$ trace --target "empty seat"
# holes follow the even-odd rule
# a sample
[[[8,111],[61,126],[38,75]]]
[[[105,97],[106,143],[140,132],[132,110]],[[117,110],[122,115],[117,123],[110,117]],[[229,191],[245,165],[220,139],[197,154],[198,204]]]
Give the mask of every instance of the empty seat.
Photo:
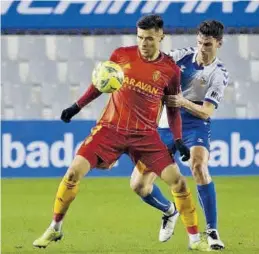
[[[55,41],[56,43],[56,54],[57,60],[62,60],[60,61],[68,60],[69,58],[70,50],[70,46],[71,38],[67,36],[58,36]]]
[[[251,58],[259,60],[259,45],[258,47],[259,41],[259,36],[257,35],[249,35],[248,43],[249,47],[250,55]]]
[[[67,74],[68,66],[67,62],[58,62],[57,65],[57,75],[59,83],[66,83],[67,81]]]
[[[7,37],[8,36],[1,36],[1,54],[2,60],[9,60],[8,52]]]
[[[2,59],[5,60],[15,60],[17,59],[18,49],[18,36],[12,35],[2,35],[1,38],[1,51]]]
[[[53,61],[56,60],[56,50],[57,52],[56,45],[56,37],[53,35],[47,35],[45,36],[46,44],[46,55],[48,59]]]
[[[18,63],[13,61],[8,60],[6,61],[2,61],[1,66],[1,82],[4,83],[18,83],[20,82],[19,71],[19,65]]]
[[[83,38],[83,42],[84,52],[85,58],[89,58],[93,59],[95,55],[95,40],[93,36],[86,36]]]
[[[235,82],[235,87],[236,103],[239,104],[243,105],[247,105],[247,103],[251,103],[252,102],[256,103],[258,100],[258,95],[259,94],[255,93],[255,90],[251,84],[251,83],[243,81],[244,82],[240,81],[242,82]]]
[[[86,61],[78,61],[68,62],[68,80],[69,84],[73,85],[74,84],[79,84],[82,82],[91,82],[92,71],[94,67],[94,63],[92,60],[88,59],[84,60]]]
[[[255,82],[259,83],[259,59],[257,60],[250,60],[250,72],[251,74],[250,73],[253,82]]]
[[[47,60],[45,61],[30,61],[29,64],[29,78],[28,76],[29,82],[30,82],[34,84],[40,84],[44,82],[49,82],[54,83],[58,82],[57,69],[56,63],[55,61],[51,61]]]
[[[218,108],[213,116],[213,118],[222,119],[231,118],[235,118],[236,116],[236,105],[233,103],[229,103],[225,101],[224,101],[222,102],[221,102]]]
[[[54,83],[42,83],[41,92],[41,99],[44,105],[52,105],[54,101],[58,101],[59,99],[59,95],[57,87],[58,85]]]
[[[249,35],[242,34],[237,37],[238,41],[239,54],[242,58],[247,60],[249,57],[249,52],[250,54],[249,47]]]
[[[41,84],[44,80],[44,70],[45,66],[44,62],[35,61],[31,60],[29,63],[29,72],[28,81],[33,84]]]
[[[108,60],[110,57],[112,53],[116,48],[121,47],[121,40],[119,37],[113,36],[95,36],[95,52],[94,57],[95,59],[103,61],[104,60]]]
[[[2,85],[2,90],[3,94],[2,97],[6,105],[11,105],[15,104],[22,105],[27,102],[30,98],[30,88],[31,87],[20,84],[4,83]]]
[[[20,62],[19,65],[19,75],[21,83],[28,83],[29,71],[30,71],[29,68],[29,64],[26,60],[26,62]]]
[[[68,60],[82,60],[85,58],[83,36],[58,36],[60,37],[56,37],[56,53],[57,59],[61,61]]]
[[[23,108],[24,112],[21,112],[21,116],[26,119],[32,120],[41,119],[42,115],[42,105],[39,103],[29,103],[31,104],[27,104],[26,107]]]
[[[18,56],[19,50],[18,46],[19,44],[19,40],[20,36],[16,35],[8,35],[7,38],[8,54],[9,59],[12,60],[18,60]]]
[[[18,56],[20,60],[37,60],[42,61],[46,59],[47,59],[46,52],[46,41],[44,36],[43,35],[33,36],[29,35],[25,36],[27,35],[19,37],[19,41],[18,46],[19,47]]]

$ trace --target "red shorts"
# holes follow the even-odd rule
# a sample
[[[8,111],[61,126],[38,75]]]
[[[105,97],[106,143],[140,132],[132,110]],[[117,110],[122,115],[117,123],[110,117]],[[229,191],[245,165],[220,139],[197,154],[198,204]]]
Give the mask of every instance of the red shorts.
[[[133,161],[143,173],[150,171],[154,172],[158,175],[160,175],[163,169],[174,162],[165,144],[161,140],[157,131],[151,131],[138,134],[123,133],[118,132],[114,129],[99,125],[97,125],[92,129],[91,133],[84,141],[76,154],[82,156],[88,160],[92,168],[111,168],[121,155],[125,153],[129,155]]]

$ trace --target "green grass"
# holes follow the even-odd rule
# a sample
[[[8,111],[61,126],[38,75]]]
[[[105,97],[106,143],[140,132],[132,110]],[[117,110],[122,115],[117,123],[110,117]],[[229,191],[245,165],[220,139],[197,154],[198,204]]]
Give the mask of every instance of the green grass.
[[[161,216],[160,212],[141,202],[139,198],[130,191],[128,178],[91,178],[82,180],[80,192],[73,204],[67,216],[63,227],[65,235],[61,242],[51,244],[47,249],[33,249],[32,243],[48,226],[51,220],[54,196],[60,179],[2,179],[2,253],[22,253],[26,254],[37,253],[51,253],[55,254],[62,253],[125,254],[129,253],[148,254],[166,254],[191,253],[187,249],[187,237],[181,222],[177,223],[175,236],[166,243],[158,243],[158,234]],[[219,178],[215,178],[217,189],[221,236],[227,246],[223,253],[244,254],[255,254],[259,252],[259,177]],[[201,231],[204,227],[204,220],[200,208],[199,209]],[[166,195],[170,197],[169,193],[165,185],[159,182]],[[194,182],[188,179],[192,189],[195,193]]]

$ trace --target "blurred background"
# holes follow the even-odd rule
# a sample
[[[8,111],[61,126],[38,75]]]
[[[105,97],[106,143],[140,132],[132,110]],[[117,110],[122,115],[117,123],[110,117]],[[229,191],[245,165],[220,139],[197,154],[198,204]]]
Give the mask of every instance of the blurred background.
[[[212,174],[227,175],[259,174],[259,27],[259,3],[254,1],[58,1],[1,1],[1,92],[2,144],[2,177],[49,177],[62,176],[73,157],[74,152],[96,122],[109,96],[103,95],[82,110],[69,125],[59,121],[61,111],[76,101],[91,83],[91,71],[98,62],[108,59],[114,49],[121,46],[128,46],[136,44],[135,25],[140,16],[150,13],[158,13],[164,18],[167,34],[162,44],[162,50],[166,52],[173,49],[196,45],[196,26],[205,19],[217,19],[223,22],[226,28],[223,45],[219,52],[219,57],[223,62],[230,74],[230,82],[226,90],[224,99],[215,114],[212,129],[211,159],[210,164]],[[132,163],[124,155],[110,173],[99,171],[92,172],[92,176],[128,176],[132,169]],[[188,169],[182,164],[183,173],[189,175]]]

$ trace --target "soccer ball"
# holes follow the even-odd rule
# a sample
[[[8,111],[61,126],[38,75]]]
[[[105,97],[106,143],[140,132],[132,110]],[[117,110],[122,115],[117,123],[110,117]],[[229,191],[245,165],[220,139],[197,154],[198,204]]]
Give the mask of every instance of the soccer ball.
[[[111,93],[120,89],[123,83],[124,79],[124,73],[122,68],[117,64],[111,61],[106,61],[98,64],[94,69],[92,75],[92,82],[93,84],[100,92],[105,93]]]

